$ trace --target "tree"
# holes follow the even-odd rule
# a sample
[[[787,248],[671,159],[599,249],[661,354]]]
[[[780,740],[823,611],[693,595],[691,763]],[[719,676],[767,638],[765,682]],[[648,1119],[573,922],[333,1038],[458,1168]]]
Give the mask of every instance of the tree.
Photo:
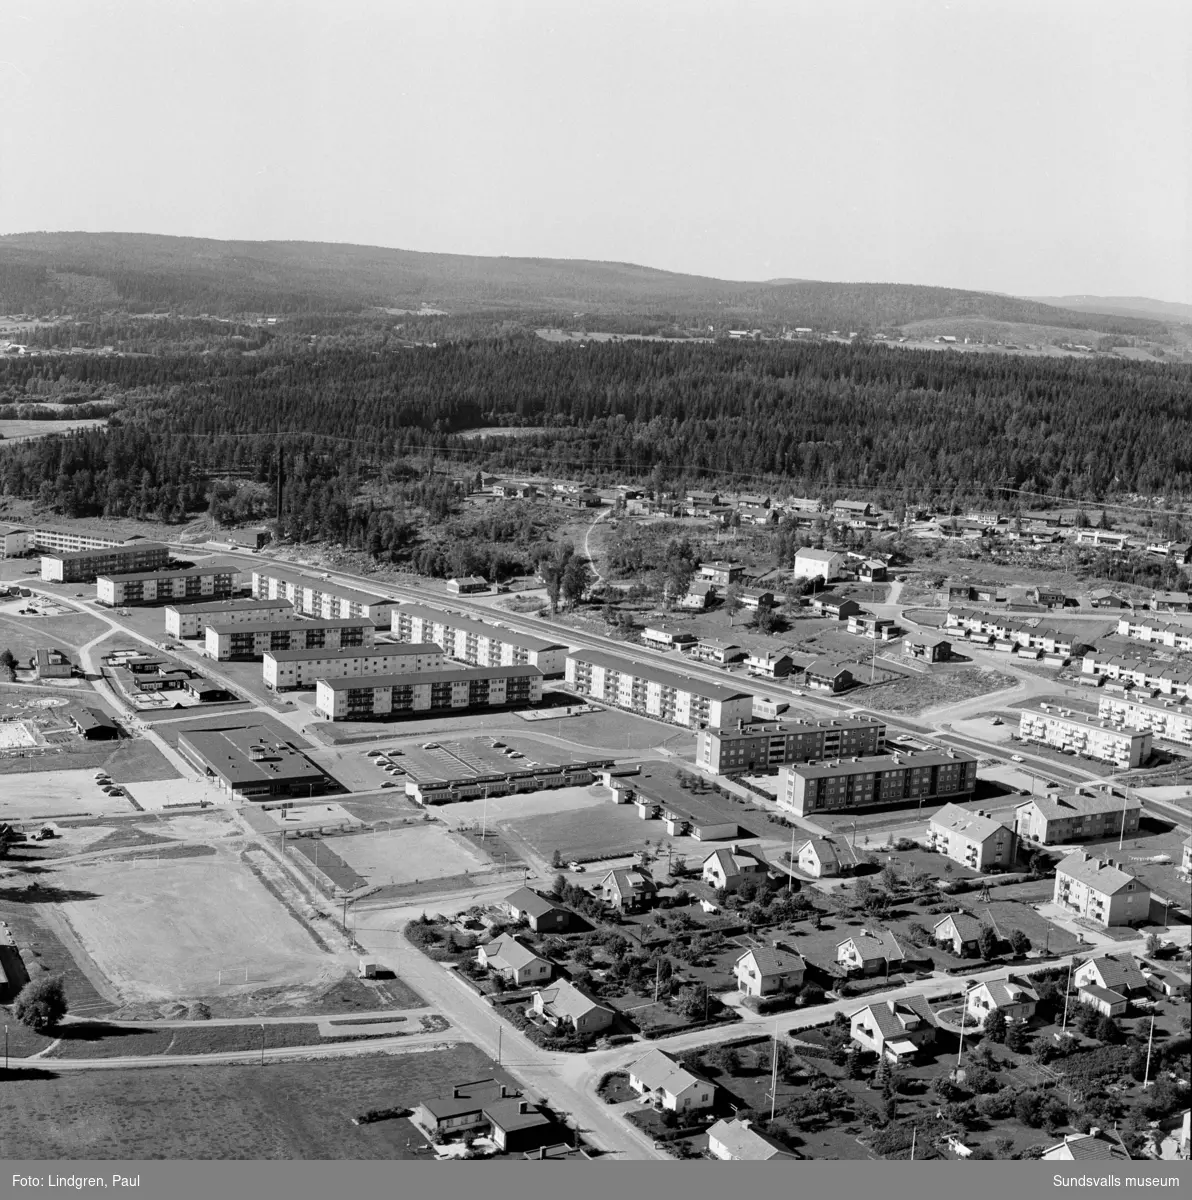
[[[999,945],[999,939],[993,928],[989,926],[984,926],[979,936],[978,944],[981,957],[987,960],[996,956]]]
[[[559,848],[555,848],[552,854],[551,861],[551,866],[556,869],[560,868],[563,864],[563,860],[561,851]]]
[[[594,579],[594,574],[588,559],[574,554],[567,559],[561,578],[561,591],[563,597],[571,607],[575,606],[586,594]]]
[[[1009,935],[1009,943],[1014,954],[1019,957],[1024,956],[1031,950],[1031,941],[1028,935],[1020,928],[1014,928]]]
[[[730,628],[733,624],[735,615],[742,607],[739,591],[735,584],[730,584],[726,588],[723,600],[723,607],[728,617]]]
[[[1101,1041],[1108,1044],[1119,1044],[1123,1039],[1123,1034],[1118,1024],[1111,1016],[1103,1015],[1097,1023],[1095,1036]]]
[[[57,975],[50,975],[27,983],[18,994],[13,1005],[13,1014],[17,1020],[39,1034],[55,1028],[67,1014],[68,1008],[62,977]]]
[[[989,1041],[1000,1044],[1005,1042],[1008,1031],[1008,1025],[1005,1015],[1001,1009],[993,1008],[986,1016],[983,1027],[984,1034]]]
[[[0,673],[5,673],[11,678],[15,677],[15,672],[17,664],[15,657],[9,648],[5,648],[0,654]]]
[[[567,881],[564,875],[561,873],[555,876],[552,886],[551,893],[555,898],[561,898],[567,885]]]
[[[1016,1022],[1008,1027],[1005,1043],[1010,1050],[1017,1054],[1025,1053],[1029,1050],[1030,1039],[1023,1022]]]

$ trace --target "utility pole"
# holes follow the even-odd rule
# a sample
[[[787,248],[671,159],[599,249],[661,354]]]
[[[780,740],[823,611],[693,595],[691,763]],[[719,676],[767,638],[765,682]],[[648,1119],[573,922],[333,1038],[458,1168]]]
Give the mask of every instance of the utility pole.
[[[1149,1078],[1153,1040],[1153,1036],[1155,1016],[1152,1011],[1148,1040],[1147,1055],[1143,1086],[1144,1091],[1149,1088]]]
[[[917,1134],[917,1126],[913,1126],[912,1131],[912,1141],[910,1151],[910,1161],[914,1160],[916,1138]]]
[[[1068,1012],[1068,1001],[1071,985],[1072,973],[1076,960],[1074,956],[1070,963],[1064,999],[1064,1004],[1063,1017],[1061,1029],[1061,1034],[1066,1033],[1066,1024]]]
[[[263,1068],[265,1059],[265,1026],[262,1022],[260,1026],[261,1032],[261,1045],[260,1064]]]
[[[773,1043],[772,1075],[771,1090],[771,1123],[775,1118],[778,1063],[778,1023],[776,1019],[774,1028]]]
[[[1129,785],[1126,784],[1125,788],[1119,839],[1119,852],[1123,847],[1128,802]]]

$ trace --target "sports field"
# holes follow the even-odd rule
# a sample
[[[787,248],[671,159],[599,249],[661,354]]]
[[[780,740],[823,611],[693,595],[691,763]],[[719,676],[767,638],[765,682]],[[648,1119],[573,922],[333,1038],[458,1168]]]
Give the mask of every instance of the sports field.
[[[492,864],[460,840],[439,826],[413,826],[382,832],[351,835],[329,839],[327,846],[353,870],[371,884],[416,882],[477,872],[489,868]]]
[[[322,950],[303,926],[266,890],[246,865],[226,855],[100,863],[55,871],[54,884],[79,896],[58,908],[81,945],[124,1002],[207,996],[234,986],[245,991],[265,986],[323,984],[341,976],[350,963]]]

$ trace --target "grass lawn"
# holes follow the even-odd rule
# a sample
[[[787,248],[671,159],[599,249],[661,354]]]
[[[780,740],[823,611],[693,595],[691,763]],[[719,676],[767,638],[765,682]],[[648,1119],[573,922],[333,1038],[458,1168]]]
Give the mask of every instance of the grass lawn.
[[[948,704],[953,704],[1016,686],[1019,682],[1014,676],[988,668],[973,667],[936,675],[916,675],[876,685],[865,690],[864,701],[866,705],[885,713],[914,715]]]
[[[36,1078],[21,1078],[0,1091],[0,1157],[8,1159],[212,1159],[385,1160],[429,1157],[423,1138],[404,1117],[354,1127],[352,1117],[370,1108],[414,1107],[423,1099],[448,1094],[452,1083],[491,1076],[496,1065],[476,1048],[464,1044],[447,1050],[400,1056],[385,1055],[288,1063],[85,1072],[59,1076],[49,1067]]]
[[[108,626],[89,614],[74,612],[59,616],[21,616],[13,611],[0,614],[0,647],[7,647],[18,660],[28,660],[38,648],[57,648],[68,652],[77,649],[103,633]]]
[[[90,743],[74,738],[59,749],[40,757],[0,758],[0,775],[16,775],[36,772],[105,769],[118,784],[179,778],[178,772],[151,743],[137,738],[123,738],[118,741]],[[80,810],[85,809],[87,804],[80,803]]]
[[[548,813],[504,822],[514,834],[521,838],[539,855],[549,860],[555,849],[559,850],[564,860],[589,861],[632,854],[642,848],[647,836],[652,842],[659,826],[655,823],[638,820],[636,807],[629,805],[610,804],[558,813]]]

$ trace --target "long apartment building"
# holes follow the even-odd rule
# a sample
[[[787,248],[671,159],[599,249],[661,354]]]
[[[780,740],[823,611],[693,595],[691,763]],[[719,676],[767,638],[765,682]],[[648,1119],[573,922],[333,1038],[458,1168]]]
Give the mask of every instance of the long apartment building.
[[[395,676],[443,668],[442,650],[437,645],[417,644],[377,645],[368,648],[348,647],[336,649],[301,649],[266,651],[263,657],[263,680],[266,686],[276,691],[315,686],[320,679],[372,676]]]
[[[886,724],[874,718],[852,717],[816,721],[794,720],[772,723],[740,724],[730,729],[710,728],[702,730],[697,735],[697,765],[716,774],[748,773],[772,770],[790,763],[821,759],[880,754],[885,749]]]
[[[1044,653],[1069,657],[1087,648],[1086,635],[1045,621],[1037,625],[1030,625],[1018,618],[966,608],[949,609],[945,621],[945,629],[963,632],[970,637],[991,639],[1004,645],[1040,651]]]
[[[1019,737],[1024,740],[1047,745],[1085,757],[1112,764],[1121,769],[1138,767],[1150,758],[1153,735],[1147,731],[1119,726],[1091,715],[1049,707],[1023,709],[1020,716]]]
[[[402,604],[393,611],[390,631],[400,642],[433,643],[442,647],[446,657],[472,665],[491,666],[531,665],[537,667],[547,676],[558,676],[564,674],[567,649],[565,645],[496,625],[483,622],[441,609],[417,604]]]
[[[1148,699],[1137,697],[1104,695],[1100,698],[1098,714],[1102,720],[1150,732],[1156,738],[1187,746],[1192,746],[1192,708],[1175,699]]]
[[[166,633],[173,638],[193,638],[204,635],[207,624],[233,625],[238,624],[258,624],[293,613],[292,605],[284,600],[233,599],[167,606],[164,611]]]
[[[1185,698],[1192,694],[1192,667],[1175,662],[1155,659],[1141,659],[1121,657],[1094,650],[1086,654],[1082,661],[1082,674],[1095,680],[1099,677],[1130,684],[1137,688]]]
[[[55,553],[102,549],[130,545],[145,540],[138,535],[126,538],[94,530],[80,529],[66,530],[12,526],[3,526],[3,557],[18,557],[34,551]]]
[[[800,817],[820,812],[851,811],[882,805],[916,801],[951,801],[971,798],[976,786],[977,758],[964,752],[949,750],[908,753],[795,765],[786,768],[780,798],[782,805]]]
[[[141,540],[127,545],[103,548],[53,552],[42,554],[40,576],[43,581],[68,583],[91,582],[101,575],[122,574],[152,571],[169,566],[170,549],[162,543]]]
[[[495,667],[458,667],[454,669],[347,678],[319,679],[317,683],[316,713],[329,720],[367,720],[436,711],[458,712],[475,709],[512,706],[527,707],[542,700],[543,673],[538,667],[526,665]]]
[[[736,689],[676,674],[648,663],[635,662],[596,650],[576,649],[566,655],[565,676],[567,685],[576,692],[604,703],[671,722],[695,730],[707,727],[724,728],[752,719],[754,695]]]
[[[337,649],[343,647],[372,647],[375,639],[375,627],[370,618],[309,619],[300,617],[280,617],[261,624],[214,623],[207,625],[205,632],[205,650],[208,656],[219,661],[235,659],[262,659],[266,652],[299,649]]]
[[[289,601],[297,612],[326,619],[338,618],[367,617],[381,628],[390,622],[392,612],[401,602],[397,600],[273,566],[263,566],[252,570],[252,595],[259,599],[283,599]]]
[[[123,574],[99,575],[96,580],[97,601],[103,605],[114,607],[159,604],[174,600],[226,599],[235,596],[242,588],[243,575],[237,563],[214,562],[180,570],[135,572]]]
[[[1192,652],[1192,626],[1159,620],[1152,614],[1142,613],[1120,618],[1117,627],[1117,634],[1142,642],[1159,645],[1181,652]]]
[[[1015,808],[1015,829],[1019,836],[1045,845],[1064,844],[1077,841],[1136,835],[1139,827],[1141,805],[1137,797],[1120,797],[1106,791],[1077,791],[1063,793],[1053,792],[1026,800]]]

